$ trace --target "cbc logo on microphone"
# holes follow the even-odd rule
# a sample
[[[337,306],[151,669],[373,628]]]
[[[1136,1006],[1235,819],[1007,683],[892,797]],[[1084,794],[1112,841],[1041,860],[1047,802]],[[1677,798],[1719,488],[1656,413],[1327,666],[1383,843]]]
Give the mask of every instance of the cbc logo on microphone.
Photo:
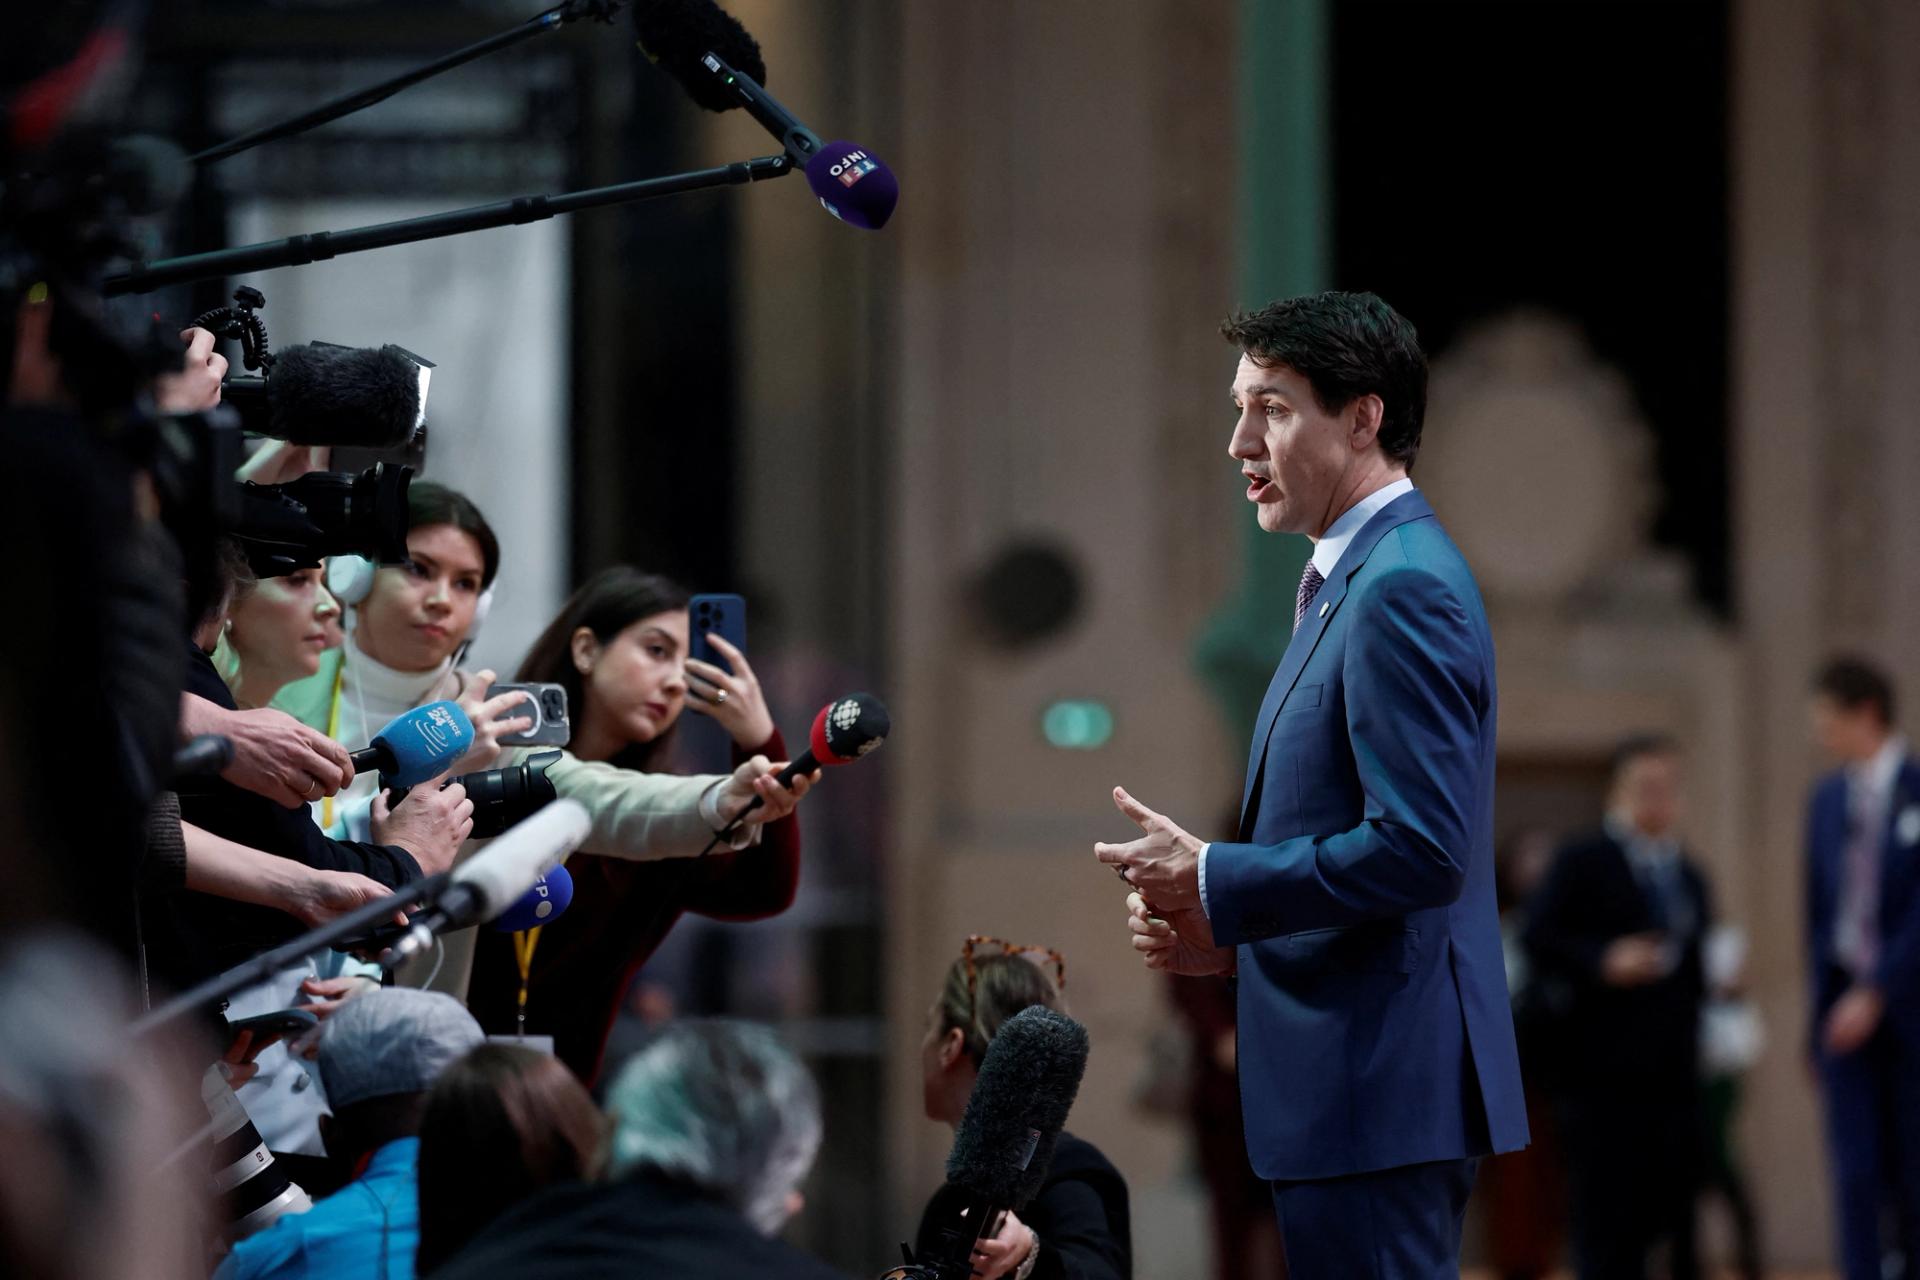
[[[852,152],[842,160],[829,168],[829,174],[840,181],[843,186],[851,188],[867,173],[875,171],[878,167],[877,162],[870,158],[866,152],[861,150]]]

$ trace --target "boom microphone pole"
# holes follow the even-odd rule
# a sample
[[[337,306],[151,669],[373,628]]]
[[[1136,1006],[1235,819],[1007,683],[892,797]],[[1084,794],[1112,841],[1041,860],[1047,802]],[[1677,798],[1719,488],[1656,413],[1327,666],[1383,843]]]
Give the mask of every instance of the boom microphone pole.
[[[347,93],[300,114],[255,129],[188,157],[195,165],[210,164],[268,142],[295,135],[376,104],[407,88],[471,61],[584,18],[610,24],[625,0],[568,0],[508,30],[482,40],[422,66],[363,89]]]
[[[321,232],[141,264],[105,280],[102,290],[107,296],[151,292],[169,285],[314,262],[347,254],[535,221],[582,210],[785,176],[794,169],[790,158],[782,153],[712,168],[557,195],[531,195],[458,210],[333,232]]]
[[[275,948],[259,954],[232,969],[212,977],[144,1015],[131,1026],[134,1036],[148,1033],[180,1017],[270,978],[273,974],[317,950],[331,946],[332,942],[366,933],[390,921],[398,910],[438,896],[450,882],[450,873],[441,872],[418,879],[386,896],[369,902]]]

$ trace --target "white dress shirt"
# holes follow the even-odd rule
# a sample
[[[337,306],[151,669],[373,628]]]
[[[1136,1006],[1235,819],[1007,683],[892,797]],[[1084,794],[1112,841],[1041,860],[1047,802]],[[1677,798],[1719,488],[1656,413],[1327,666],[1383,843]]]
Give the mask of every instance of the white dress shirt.
[[[1908,751],[1904,737],[1892,734],[1873,758],[1845,767],[1849,833],[1844,852],[1833,944],[1837,960],[1858,978],[1865,979],[1873,973],[1878,957],[1881,865],[1895,783]]]
[[[1316,541],[1310,560],[1325,582],[1330,582],[1348,547],[1367,521],[1393,501],[1416,488],[1410,478],[1402,477],[1369,494],[1340,515]],[[1206,860],[1210,844],[1202,846],[1198,860],[1199,891],[1203,913],[1210,917],[1206,885]]]

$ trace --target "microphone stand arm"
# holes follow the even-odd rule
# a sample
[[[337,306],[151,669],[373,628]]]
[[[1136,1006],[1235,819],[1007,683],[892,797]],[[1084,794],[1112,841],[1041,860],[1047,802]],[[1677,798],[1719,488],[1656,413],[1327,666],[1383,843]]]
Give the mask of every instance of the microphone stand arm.
[[[300,114],[255,129],[192,155],[189,160],[196,165],[210,164],[271,141],[292,136],[376,104],[409,87],[474,60],[586,17],[610,23],[624,0],[568,0],[508,30],[482,40],[429,63],[363,89],[347,93]]]
[[[102,291],[109,296],[150,292],[170,285],[315,262],[353,253],[541,220],[576,211],[785,176],[794,169],[790,158],[783,154],[727,164],[723,166],[556,195],[531,195],[435,214],[337,231],[302,234],[279,240],[138,264],[105,280]]]
[[[378,900],[370,902],[280,946],[253,957],[233,969],[213,977],[142,1016],[130,1028],[134,1037],[146,1034],[189,1013],[263,981],[302,958],[344,939],[367,933],[389,922],[396,910],[436,898],[449,884],[450,873],[442,872],[415,881]]]

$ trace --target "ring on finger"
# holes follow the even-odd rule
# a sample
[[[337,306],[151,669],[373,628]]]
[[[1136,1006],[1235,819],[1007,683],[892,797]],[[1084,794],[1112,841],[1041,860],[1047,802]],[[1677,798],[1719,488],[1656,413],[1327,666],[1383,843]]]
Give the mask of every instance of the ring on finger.
[[[713,696],[713,701],[717,704],[724,704],[728,697],[728,690],[717,687]]]
[[[315,800],[323,789],[322,785],[319,780],[309,775],[309,786],[303,790],[303,796],[309,801]]]

